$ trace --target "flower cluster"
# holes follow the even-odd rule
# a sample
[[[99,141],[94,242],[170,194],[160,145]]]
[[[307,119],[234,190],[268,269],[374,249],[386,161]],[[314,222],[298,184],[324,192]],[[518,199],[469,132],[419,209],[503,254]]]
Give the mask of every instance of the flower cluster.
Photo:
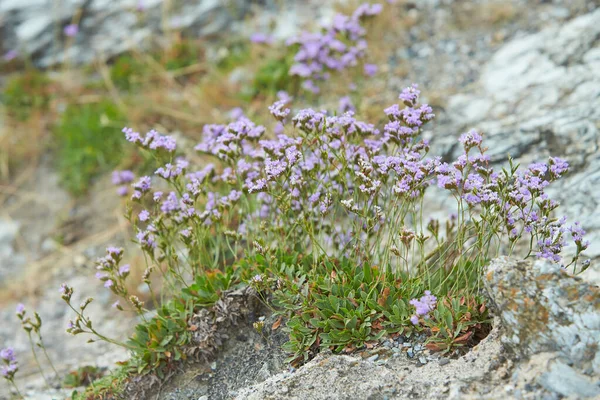
[[[8,347],[0,350],[0,358],[4,364],[0,370],[0,374],[7,380],[12,382],[16,373],[18,370],[18,364],[14,352],[13,348]]]
[[[423,296],[419,299],[414,299],[410,300],[410,304],[415,307],[415,314],[411,316],[410,320],[413,325],[417,325],[419,322],[419,316],[428,319],[429,317],[429,313],[435,309],[437,301],[437,298],[428,290],[426,290]]]
[[[117,194],[122,197],[127,195],[128,191],[128,187],[127,184],[131,183],[136,178],[133,172],[129,170],[123,170],[121,171],[113,171],[112,176],[112,181],[113,185],[118,185]]]
[[[153,130],[149,131],[143,138],[139,133],[134,131],[130,128],[126,127],[122,130],[128,141],[146,149],[153,150],[163,150],[170,153],[174,152],[176,149],[176,141],[172,136],[162,135]]]
[[[335,15],[331,24],[320,33],[311,33],[305,32],[287,42],[288,46],[299,46],[294,58],[294,63],[289,70],[289,74],[301,77],[303,81],[303,88],[317,94],[320,90],[316,82],[328,79],[332,71],[339,71],[356,65],[366,55],[367,43],[365,39],[366,31],[362,24],[365,19],[379,14],[382,10],[382,5],[365,3],[358,7],[351,16],[339,14]],[[371,76],[376,73],[377,67],[367,63],[364,68],[365,74]]]
[[[114,293],[123,296],[128,294],[124,283],[130,272],[130,268],[129,264],[119,265],[122,259],[124,249],[115,247],[108,247],[106,250],[106,256],[99,258],[96,262],[96,268],[98,271],[96,274],[96,278],[103,282],[105,287],[109,289]]]

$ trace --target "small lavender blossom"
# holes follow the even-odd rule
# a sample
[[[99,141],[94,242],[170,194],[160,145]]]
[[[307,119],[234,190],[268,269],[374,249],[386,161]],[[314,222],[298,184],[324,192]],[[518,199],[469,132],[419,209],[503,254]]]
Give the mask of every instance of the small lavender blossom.
[[[278,100],[285,102],[286,104],[291,102],[293,99],[293,97],[289,95],[286,91],[282,90],[279,90],[276,95]]]
[[[268,44],[272,42],[272,38],[266,34],[258,32],[254,33],[250,36],[250,41],[254,43],[264,44]]]
[[[100,272],[97,272],[95,275],[95,276],[98,280],[105,281],[109,278],[108,274]]]
[[[150,214],[147,210],[143,210],[139,213],[138,217],[140,221],[144,222],[148,220],[150,216]]]
[[[243,109],[239,107],[235,107],[228,112],[228,115],[230,119],[235,121],[245,116]]]
[[[306,80],[301,84],[302,88],[314,94],[318,94],[320,92],[320,88],[313,82],[315,81],[308,79],[310,80]]]
[[[113,171],[112,176],[112,183],[115,185],[119,185],[132,182],[135,178],[135,176],[133,172],[129,170],[123,170],[121,171]]]
[[[480,146],[482,142],[482,137],[479,133],[474,130],[472,130],[467,133],[463,133],[459,139],[459,142],[462,143],[464,147],[466,152],[470,149],[474,147]]]
[[[428,316],[429,312],[433,311],[436,305],[437,299],[435,296],[434,297],[428,289],[420,299],[414,299],[410,300],[410,304],[414,306],[416,310],[415,311],[416,316]]]
[[[3,60],[6,62],[12,61],[14,59],[18,56],[18,52],[17,51],[13,49],[6,52],[3,56]]]
[[[364,67],[364,74],[370,77],[374,76],[376,74],[378,70],[378,66],[374,64],[365,64]]]
[[[129,188],[128,187],[123,185],[124,186],[119,186],[117,189],[117,195],[121,197],[123,197],[127,196],[128,192],[129,192]]]
[[[413,325],[417,325],[419,323],[419,319],[417,315],[412,315],[410,318],[410,320]]]
[[[355,112],[354,111],[356,110],[349,96],[345,96],[341,98],[340,98],[339,102],[338,111],[341,113],[345,113],[349,111]]]
[[[119,276],[120,276],[124,277],[128,275],[130,271],[130,266],[129,264],[125,264],[119,267]]]
[[[290,108],[284,108],[286,103],[286,102],[282,100],[278,100],[270,106],[268,108],[270,112],[278,121],[282,121],[288,116],[290,112]]]
[[[24,304],[20,303],[19,303],[16,308],[16,312],[17,316],[21,316],[25,314],[26,309]]]
[[[16,361],[16,358],[14,353],[14,349],[10,347],[6,348],[3,348],[0,352],[0,358],[5,361],[8,362],[12,362]]]
[[[418,99],[418,98],[420,94],[420,90],[418,90],[418,85],[416,84],[412,84],[411,86],[406,88],[402,90],[401,94],[399,95],[399,99],[403,100],[407,105],[414,105]]]
[[[69,37],[73,37],[76,36],[79,31],[79,26],[76,24],[68,24],[70,25],[66,25],[63,30],[64,34]]]
[[[0,358],[4,361],[5,365],[0,369],[0,375],[7,380],[13,382],[14,376],[18,370],[17,360],[16,359],[13,348],[8,347],[0,350]]]
[[[550,157],[549,164],[551,173],[555,179],[561,177],[564,173],[568,171],[569,165],[567,161],[563,159],[556,157]]]

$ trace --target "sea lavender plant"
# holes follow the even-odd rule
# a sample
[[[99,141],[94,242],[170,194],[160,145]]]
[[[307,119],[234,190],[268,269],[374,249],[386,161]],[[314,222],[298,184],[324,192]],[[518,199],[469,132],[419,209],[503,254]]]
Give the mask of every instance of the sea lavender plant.
[[[383,110],[389,121],[380,127],[357,119],[351,110],[336,116],[325,110],[302,109],[293,114],[287,98],[281,98],[268,109],[285,131],[274,135],[239,112],[230,123],[205,125],[201,141],[194,149],[213,161],[197,166],[179,154],[174,138],[151,131],[144,136],[125,127],[126,139],[152,154],[159,166],[152,176],[143,176],[135,184],[127,214],[148,267],[142,280],[151,287],[151,275],[162,280],[161,299],[188,295],[175,314],[163,313],[162,319],[173,321],[173,315],[185,315],[189,301],[213,305],[219,289],[230,287],[232,265],[238,278],[262,290],[274,290],[276,300],[284,309],[299,311],[300,303],[310,313],[330,310],[320,314],[325,321],[342,308],[358,314],[337,315],[345,321],[341,329],[335,322],[315,322],[291,313],[292,352],[308,352],[322,333],[321,344],[341,350],[348,343],[358,344],[381,337],[385,330],[419,329],[451,311],[436,312],[450,300],[464,315],[485,314],[485,308],[474,297],[478,294],[483,268],[489,260],[502,253],[547,258],[559,263],[570,233],[577,249],[569,265],[577,272],[577,263],[587,246],[580,224],[569,225],[554,216],[558,204],[545,193],[546,186],[565,175],[569,164],[557,157],[522,168],[509,160],[509,166],[496,173],[487,156],[482,134],[472,130],[459,136],[462,152],[452,163],[429,155],[429,143],[421,137],[424,127],[435,117],[431,106],[419,103],[420,89],[415,84],[400,92],[400,102]],[[121,248],[107,248],[107,255],[98,261],[98,276],[104,286],[133,306],[133,311],[144,315],[144,304],[127,292],[125,281],[129,273]],[[109,342],[126,346],[97,333],[84,313],[87,302],[78,310],[70,305],[72,289],[65,285],[62,290],[64,299],[78,315],[67,331],[74,334],[89,333]],[[435,219],[425,220],[426,206],[432,198],[444,195],[455,199],[456,206],[445,223]],[[293,260],[279,267],[280,254],[303,254],[303,261]],[[147,332],[143,328],[135,342],[136,349],[144,349]],[[463,327],[449,326],[443,331],[462,332],[475,322],[465,319]],[[314,303],[318,295],[336,300],[328,305]],[[359,306],[348,299],[357,298],[369,305]],[[345,290],[342,284],[349,281],[355,286]],[[169,355],[152,359],[170,361]]]

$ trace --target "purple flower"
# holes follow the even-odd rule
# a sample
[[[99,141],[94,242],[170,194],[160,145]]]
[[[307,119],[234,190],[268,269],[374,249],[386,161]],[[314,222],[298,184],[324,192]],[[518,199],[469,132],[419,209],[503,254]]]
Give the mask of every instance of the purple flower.
[[[410,317],[410,320],[413,325],[417,325],[419,323],[419,319],[417,315],[414,315]]]
[[[339,102],[338,111],[341,113],[345,113],[349,111],[354,112],[355,108],[349,96],[345,96],[341,98],[340,98]]]
[[[130,270],[130,265],[128,264],[126,264],[119,267],[119,276],[125,276],[129,274]]]
[[[9,347],[1,349],[0,352],[0,358],[5,361],[11,363],[16,361],[15,355],[14,353],[14,349],[10,347]]]
[[[370,77],[374,76],[376,74],[378,70],[378,66],[374,64],[365,64],[364,67],[364,74]]]
[[[275,134],[276,135],[280,135],[284,133],[285,132],[285,128],[282,122],[277,122],[273,130],[273,131]]]
[[[140,221],[144,222],[148,220],[150,216],[150,213],[146,210],[142,210],[139,214],[139,216],[138,217]]]
[[[290,108],[284,108],[286,103],[284,100],[278,100],[270,106],[268,108],[270,112],[278,121],[282,121],[288,116],[290,112]]]
[[[180,208],[179,203],[177,196],[175,192],[170,192],[166,199],[163,202],[161,206],[161,211],[166,214],[168,214],[172,213]]]
[[[123,253],[123,248],[110,246],[111,247],[107,247],[106,251],[112,258],[116,258],[121,256]]]
[[[410,304],[414,306],[416,310],[415,313],[418,316],[428,316],[429,312],[433,311],[436,305],[437,298],[431,294],[431,292],[427,290],[424,295],[419,299],[414,299],[410,300]]]
[[[135,178],[135,176],[133,172],[129,170],[123,170],[121,171],[113,171],[112,176],[112,183],[115,185],[120,185],[132,182]]]
[[[104,286],[105,288],[109,288],[113,286],[113,281],[110,279],[109,279],[105,281]]]
[[[280,160],[272,160],[268,158],[265,161],[265,172],[269,181],[275,180],[285,172],[287,168],[287,162]]]
[[[418,85],[416,84],[412,84],[411,86],[403,89],[399,96],[399,99],[403,100],[406,104],[411,106],[415,104],[416,104],[417,101],[420,94],[420,92],[418,89]]]
[[[282,101],[286,103],[290,103],[293,99],[293,97],[289,95],[286,91],[282,90],[277,92],[277,96],[278,100]]]
[[[3,60],[6,62],[8,62],[14,59],[18,56],[18,52],[15,50],[8,50],[3,56]]]
[[[243,117],[244,117],[244,112],[241,107],[236,107],[232,109],[231,109],[228,114],[231,119],[235,121]]]
[[[459,139],[459,142],[463,144],[464,148],[467,153],[471,148],[476,147],[481,145],[482,141],[482,137],[479,133],[474,130],[472,130],[467,133],[463,133]]]
[[[64,34],[69,37],[73,37],[76,36],[79,31],[79,26],[76,24],[68,24],[70,25],[66,25],[63,30]]]
[[[120,186],[117,188],[117,192],[118,196],[123,197],[127,195],[129,190],[127,186]]]
[[[191,234],[191,230],[188,228],[186,228],[180,231],[180,235],[185,238],[189,238]]]
[[[254,43],[257,43],[268,44],[272,42],[272,38],[266,34],[258,32],[254,33],[250,36],[250,41]]]
[[[552,176],[556,179],[561,177],[564,173],[568,171],[569,165],[567,161],[563,159],[556,157],[550,157],[549,162],[550,169]]]
[[[313,80],[307,80],[302,83],[302,88],[306,90],[315,94],[317,94],[320,92],[320,88],[315,84]]]

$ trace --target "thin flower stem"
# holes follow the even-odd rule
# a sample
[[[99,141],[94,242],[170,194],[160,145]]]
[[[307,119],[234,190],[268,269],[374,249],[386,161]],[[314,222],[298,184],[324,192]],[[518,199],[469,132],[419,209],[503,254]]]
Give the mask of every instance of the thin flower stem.
[[[32,354],[37,365],[40,373],[45,382],[49,390],[51,387],[49,382],[45,375],[44,376],[43,370],[36,353],[34,344],[33,340],[31,336],[31,332],[27,332],[28,336],[28,341],[29,339]]]

